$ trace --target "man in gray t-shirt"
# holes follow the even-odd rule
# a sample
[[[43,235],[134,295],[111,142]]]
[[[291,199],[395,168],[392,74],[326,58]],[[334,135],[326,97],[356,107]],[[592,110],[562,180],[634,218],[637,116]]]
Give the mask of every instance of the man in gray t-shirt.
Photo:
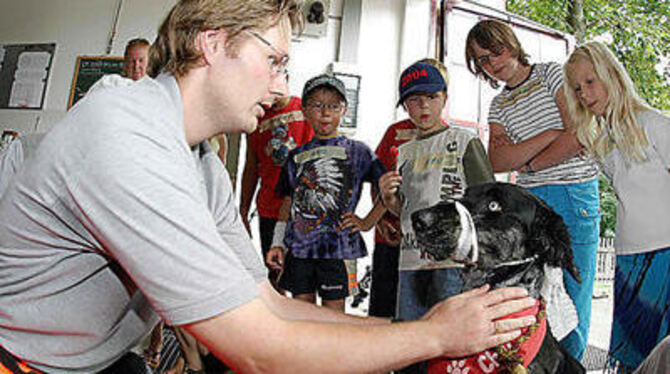
[[[87,373],[101,371],[127,352],[161,319],[185,329],[238,372],[357,372],[384,371],[436,355],[462,356],[518,337],[520,328],[535,321],[527,319],[494,320],[534,304],[521,289],[477,290],[441,303],[421,321],[390,325],[388,320],[358,318],[288,299],[274,293],[235,207],[228,175],[205,141],[216,134],[254,130],[273,92],[284,86],[292,24],[299,12],[294,0],[180,0],[169,14],[153,46],[151,69],[164,72],[155,79],[102,81],[47,134],[28,165],[17,175],[0,201],[0,357],[51,373]]]

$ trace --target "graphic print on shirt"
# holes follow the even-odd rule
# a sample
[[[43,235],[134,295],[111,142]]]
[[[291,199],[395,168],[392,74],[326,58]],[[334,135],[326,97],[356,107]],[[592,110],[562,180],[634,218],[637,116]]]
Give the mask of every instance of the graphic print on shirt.
[[[296,176],[296,188],[293,195],[294,199],[291,214],[295,229],[304,234],[314,231],[318,232],[327,231],[329,227],[338,227],[341,214],[342,216],[353,191],[353,183],[352,174],[346,171],[352,168],[346,154],[346,148],[337,146],[323,146],[306,151],[296,156],[297,171]]]
[[[284,113],[262,122],[259,126],[259,132],[271,130],[272,137],[265,147],[265,154],[272,157],[274,164],[280,167],[284,165],[288,157],[289,151],[295,148],[297,144],[295,140],[289,133],[289,123],[304,120],[302,112],[298,111]]]
[[[412,214],[419,210],[439,203],[457,199],[463,195],[467,185],[463,168],[463,158],[468,145],[474,135],[462,131],[444,130],[432,135],[402,144],[399,148],[398,169],[402,177],[402,182],[399,189],[401,201],[401,212],[400,216],[402,237],[399,264],[399,270],[417,270],[442,268],[454,266],[453,261],[449,260],[438,261],[431,257],[422,245],[417,240],[411,221]]]

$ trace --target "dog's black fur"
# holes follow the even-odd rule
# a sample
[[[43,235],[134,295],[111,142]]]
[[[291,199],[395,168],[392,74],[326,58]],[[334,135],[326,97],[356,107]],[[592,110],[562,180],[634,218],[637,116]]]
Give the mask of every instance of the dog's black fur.
[[[487,283],[494,288],[516,286],[527,288],[532,297],[539,297],[542,284],[544,264],[567,269],[576,280],[581,281],[579,273],[574,263],[568,230],[561,217],[539,198],[522,188],[511,184],[496,182],[469,187],[460,202],[470,212],[476,229],[479,248],[479,257],[476,264],[469,264],[463,271],[463,292]],[[454,203],[441,203],[412,214],[411,218],[417,241],[428,255],[437,260],[452,258],[462,229],[458,212]],[[584,373],[584,368],[561,347],[549,330],[538,354],[529,367],[530,373]],[[514,266],[495,267],[500,264],[523,260],[528,261]]]

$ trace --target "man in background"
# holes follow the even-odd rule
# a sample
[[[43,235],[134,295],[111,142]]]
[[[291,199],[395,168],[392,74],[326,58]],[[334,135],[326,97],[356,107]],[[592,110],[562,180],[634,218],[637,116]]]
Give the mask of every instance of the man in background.
[[[129,41],[126,45],[124,55],[124,76],[134,80],[138,80],[145,76],[149,59],[148,57],[150,45],[149,41],[143,38],[136,38]]]

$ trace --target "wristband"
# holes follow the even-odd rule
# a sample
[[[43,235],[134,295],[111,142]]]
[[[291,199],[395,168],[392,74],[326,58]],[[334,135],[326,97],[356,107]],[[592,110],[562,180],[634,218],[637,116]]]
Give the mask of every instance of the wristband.
[[[284,243],[284,239],[286,228],[287,223],[284,221],[277,221],[274,229],[271,247],[280,247],[285,251],[286,247]]]

